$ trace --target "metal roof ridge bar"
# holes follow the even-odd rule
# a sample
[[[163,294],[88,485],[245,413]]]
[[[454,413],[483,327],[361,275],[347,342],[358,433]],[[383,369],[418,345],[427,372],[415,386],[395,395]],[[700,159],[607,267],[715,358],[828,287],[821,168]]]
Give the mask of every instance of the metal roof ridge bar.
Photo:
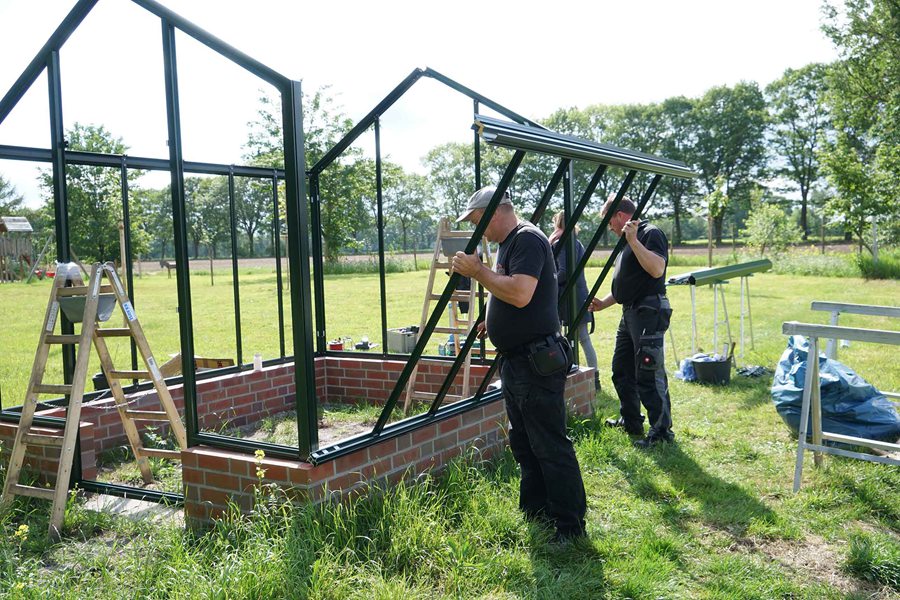
[[[291,80],[288,78],[208,32],[164,6],[152,0],[131,0],[136,4],[159,17],[196,40],[257,76],[269,82],[281,91],[290,86]]]
[[[58,51],[95,5],[98,0],[80,0],[67,15],[0,101],[0,122],[1,124],[45,68],[49,53],[54,50]]]
[[[528,127],[479,115],[474,122],[473,126],[487,143],[518,149],[612,165],[683,178],[696,177],[695,173],[682,163],[657,157],[653,157],[583,139]]]
[[[540,124],[516,113],[448,77],[426,66],[423,74],[432,78],[465,95],[514,120],[543,130],[547,130],[547,128]]]
[[[606,143],[593,141],[585,138],[564,134],[554,131],[545,129],[546,133],[545,135],[559,140],[583,145],[590,148],[598,148],[607,150],[614,153],[621,154],[631,157],[636,157],[643,158],[651,162],[656,162],[672,166],[686,166],[682,162],[651,154],[621,147]],[[512,129],[529,135],[533,133],[532,129],[517,123],[502,120],[488,116],[484,116],[482,120],[486,123],[490,123],[496,127]]]
[[[416,68],[385,97],[339,141],[308,170],[307,175],[319,174],[332,163],[342,152],[373,124],[376,118],[382,114],[404,94],[425,74],[423,70]]]

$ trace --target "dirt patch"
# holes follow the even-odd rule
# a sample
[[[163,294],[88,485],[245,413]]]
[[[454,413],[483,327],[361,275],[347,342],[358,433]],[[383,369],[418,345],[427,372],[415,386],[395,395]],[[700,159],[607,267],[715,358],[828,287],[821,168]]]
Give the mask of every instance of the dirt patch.
[[[729,552],[744,553],[757,553],[778,564],[783,568],[798,575],[801,579],[830,585],[844,594],[859,594],[874,600],[896,598],[895,592],[886,586],[852,577],[841,570],[844,559],[843,553],[818,535],[807,534],[803,541],[758,539],[742,537],[736,538],[728,548]]]

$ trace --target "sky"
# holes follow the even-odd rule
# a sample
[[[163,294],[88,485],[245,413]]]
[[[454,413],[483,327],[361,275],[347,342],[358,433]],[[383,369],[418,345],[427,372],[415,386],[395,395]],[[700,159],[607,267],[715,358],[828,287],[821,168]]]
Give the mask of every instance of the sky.
[[[345,115],[357,122],[416,67],[430,67],[526,117],[540,120],[559,108],[597,104],[648,103],[679,95],[697,97],[710,87],[754,80],[764,87],[787,69],[837,59],[837,52],[819,29],[821,0],[733,0],[531,1],[454,0],[450,2],[397,1],[207,0],[161,0],[161,4],[289,78],[302,81],[306,94],[326,85]],[[131,155],[168,159],[160,20],[128,0],[98,0],[97,4],[60,53],[64,124],[100,124],[127,143]],[[274,92],[268,85],[181,33],[176,39],[185,159],[240,165],[249,124],[255,118],[260,94]],[[423,79],[382,118],[382,153],[408,170],[424,172],[420,159],[431,147],[450,141],[472,141],[473,102],[430,79]],[[72,7],[76,0],[0,0],[0,95],[4,95]],[[43,75],[0,127],[0,143],[49,148],[47,81]],[[0,160],[0,171],[34,207],[42,202],[35,163]],[[139,184],[158,187],[168,184],[168,173],[145,177]],[[373,137],[369,133],[359,146],[372,153]]]

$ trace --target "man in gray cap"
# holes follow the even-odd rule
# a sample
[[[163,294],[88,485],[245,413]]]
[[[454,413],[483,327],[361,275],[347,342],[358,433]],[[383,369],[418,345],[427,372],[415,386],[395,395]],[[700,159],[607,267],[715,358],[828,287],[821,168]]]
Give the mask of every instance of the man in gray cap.
[[[567,343],[559,334],[560,327],[557,308],[557,274],[552,250],[543,232],[532,224],[518,219],[506,191],[485,230],[484,239],[500,244],[495,270],[488,269],[477,256],[457,252],[451,261],[452,271],[480,282],[491,294],[485,321],[480,327],[483,335],[485,331],[500,354],[500,375],[509,423],[510,446],[521,471],[519,506],[527,519],[548,522],[556,528],[555,540],[562,542],[585,534],[586,497],[579,466],[571,439],[567,437],[564,389],[570,358],[565,356],[557,369],[555,362],[549,360],[550,370],[541,360]],[[477,226],[496,191],[495,187],[484,187],[471,196],[465,211],[458,221],[467,221]]]

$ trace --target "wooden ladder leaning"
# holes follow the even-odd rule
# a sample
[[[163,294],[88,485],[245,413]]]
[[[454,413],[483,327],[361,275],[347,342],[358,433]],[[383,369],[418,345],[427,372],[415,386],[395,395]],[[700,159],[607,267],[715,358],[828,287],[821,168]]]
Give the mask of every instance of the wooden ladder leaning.
[[[28,496],[51,500],[50,537],[58,540],[63,521],[92,344],[96,348],[100,362],[142,476],[146,483],[152,483],[153,479],[148,458],[152,456],[180,460],[180,450],[144,448],[135,421],[168,422],[181,450],[187,448],[186,433],[179,414],[161,374],[129,298],[112,264],[94,263],[86,287],[76,264],[58,265],[44,320],[15,440],[13,445],[0,507],[8,506],[16,495]],[[46,488],[22,485],[19,481],[27,446],[53,446],[61,448],[55,486]],[[61,438],[31,432],[40,394],[65,395],[69,396],[64,432]],[[50,348],[55,345],[75,345],[77,349],[76,361],[71,384],[43,384]],[[121,383],[122,379],[142,379],[152,381],[163,411],[130,410]],[[106,342],[106,337],[129,337],[133,339],[145,366],[145,370],[116,370]],[[84,303],[80,334],[56,335],[54,331],[62,304]],[[117,328],[100,328],[98,321],[98,308],[102,302],[107,305],[111,299],[118,304],[125,318],[126,327]],[[106,320],[112,307],[106,306],[109,310],[99,317]],[[105,275],[108,281],[105,286],[102,281]]]
[[[443,217],[439,222],[436,240],[420,323],[420,331],[422,331],[431,313],[432,303],[440,299],[441,293],[435,290],[436,273],[440,270],[449,270],[450,264],[449,259],[458,251],[463,251],[471,236],[471,231],[451,231],[448,219]],[[474,326],[479,295],[477,282],[471,282],[469,290],[454,290],[448,303],[450,325],[446,327],[441,326],[435,327],[434,334],[452,334],[454,355],[458,355],[466,337]],[[419,368],[417,364],[410,376],[404,403],[404,413],[408,414],[414,400],[433,400],[437,395],[433,393],[415,389]],[[446,399],[459,400],[469,396],[471,352],[464,358],[463,369],[462,396],[447,394]],[[486,242],[482,242],[482,261],[491,269],[490,255]],[[468,303],[468,310],[465,316],[461,318],[460,304]]]

